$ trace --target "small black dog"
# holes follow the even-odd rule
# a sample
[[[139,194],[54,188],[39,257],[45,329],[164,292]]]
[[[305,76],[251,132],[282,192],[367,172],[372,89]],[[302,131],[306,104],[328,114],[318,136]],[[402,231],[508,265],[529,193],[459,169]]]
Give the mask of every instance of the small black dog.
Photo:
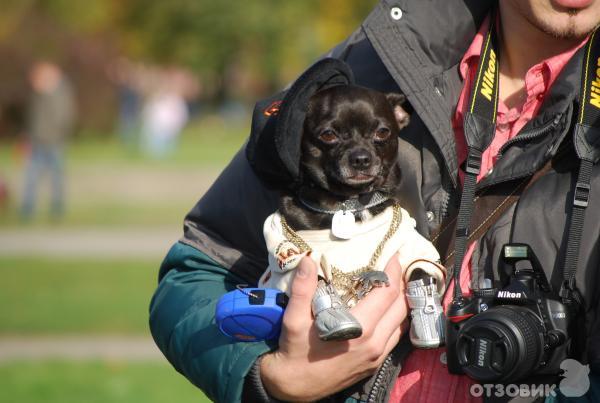
[[[269,267],[258,282],[261,286],[288,290],[293,278],[291,274],[301,259],[308,254],[320,265],[320,278],[312,305],[317,330],[322,340],[338,340],[359,337],[362,333],[362,327],[349,311],[349,307],[363,297],[374,287],[389,283],[383,269],[386,262],[398,251],[402,257],[401,262],[407,279],[424,278],[439,272],[438,255],[433,246],[414,230],[414,221],[392,196],[400,183],[401,173],[397,164],[399,132],[409,123],[409,114],[402,106],[406,98],[399,94],[386,94],[357,86],[345,85],[331,87],[315,93],[310,99],[303,126],[300,162],[300,186],[292,192],[284,193],[281,198],[279,211],[268,217],[264,226],[264,234],[269,254]],[[422,329],[431,328],[422,316],[418,321],[425,324]]]
[[[340,204],[351,198],[364,205],[368,205],[374,192],[379,191],[385,194],[391,194],[400,181],[400,172],[395,163],[398,155],[398,137],[400,130],[409,124],[409,115],[401,106],[405,101],[404,95],[394,93],[386,95],[376,91],[356,86],[336,86],[317,93],[311,98],[304,123],[301,160],[302,182],[301,194],[285,194],[281,200],[280,211],[292,228],[299,230],[331,228],[332,215],[307,208],[308,203],[326,211],[335,210]],[[362,220],[378,214],[395,202],[390,199],[357,214],[357,219]]]

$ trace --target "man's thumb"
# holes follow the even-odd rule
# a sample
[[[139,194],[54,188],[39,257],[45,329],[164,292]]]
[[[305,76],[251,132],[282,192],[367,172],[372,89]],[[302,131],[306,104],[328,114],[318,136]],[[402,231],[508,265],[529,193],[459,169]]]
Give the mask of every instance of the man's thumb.
[[[286,315],[297,319],[303,317],[311,318],[311,304],[317,285],[317,269],[315,264],[310,257],[304,257],[299,263],[295,271],[295,275],[292,283],[289,303],[286,309]]]

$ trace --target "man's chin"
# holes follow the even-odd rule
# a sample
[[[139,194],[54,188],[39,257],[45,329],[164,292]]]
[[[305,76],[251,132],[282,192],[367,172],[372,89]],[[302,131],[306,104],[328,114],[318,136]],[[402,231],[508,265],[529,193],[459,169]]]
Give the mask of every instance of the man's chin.
[[[554,12],[547,16],[535,16],[532,22],[543,32],[559,40],[577,41],[581,41],[593,31],[600,21],[600,13],[598,5],[592,5],[586,8],[574,8],[564,7],[562,3],[553,1],[552,6]]]
[[[575,24],[572,24],[561,27],[553,26],[548,25],[540,27],[546,34],[560,40],[581,41],[592,32],[595,27],[591,27],[587,29],[582,26],[579,26]]]
[[[535,29],[556,40],[566,41],[575,43],[584,39],[600,23],[600,0],[505,0],[499,3],[502,9],[509,10],[512,17],[522,17]]]

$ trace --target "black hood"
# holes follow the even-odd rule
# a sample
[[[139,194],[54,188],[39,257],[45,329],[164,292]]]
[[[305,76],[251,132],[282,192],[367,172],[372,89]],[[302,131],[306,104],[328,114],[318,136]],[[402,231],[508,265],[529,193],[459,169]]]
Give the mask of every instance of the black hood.
[[[289,89],[257,103],[253,113],[251,133],[246,150],[246,155],[251,165],[258,176],[271,186],[281,188],[288,188],[293,187],[298,183],[300,176],[300,160],[303,125],[310,98],[318,91],[341,85],[354,85],[354,77],[350,68],[345,62],[331,58],[326,58],[316,63],[299,77]]]

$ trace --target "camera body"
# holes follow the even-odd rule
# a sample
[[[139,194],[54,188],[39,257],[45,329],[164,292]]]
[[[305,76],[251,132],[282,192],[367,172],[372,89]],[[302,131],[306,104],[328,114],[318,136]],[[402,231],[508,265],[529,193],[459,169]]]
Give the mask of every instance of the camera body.
[[[560,364],[567,356],[569,344],[568,329],[571,315],[569,309],[551,289],[543,270],[529,245],[523,244],[508,244],[503,247],[501,258],[502,268],[509,278],[505,287],[473,290],[473,296],[456,299],[450,305],[447,316],[447,360],[449,372],[456,374],[466,374],[477,381],[502,383],[515,382],[529,375],[560,374]]]

